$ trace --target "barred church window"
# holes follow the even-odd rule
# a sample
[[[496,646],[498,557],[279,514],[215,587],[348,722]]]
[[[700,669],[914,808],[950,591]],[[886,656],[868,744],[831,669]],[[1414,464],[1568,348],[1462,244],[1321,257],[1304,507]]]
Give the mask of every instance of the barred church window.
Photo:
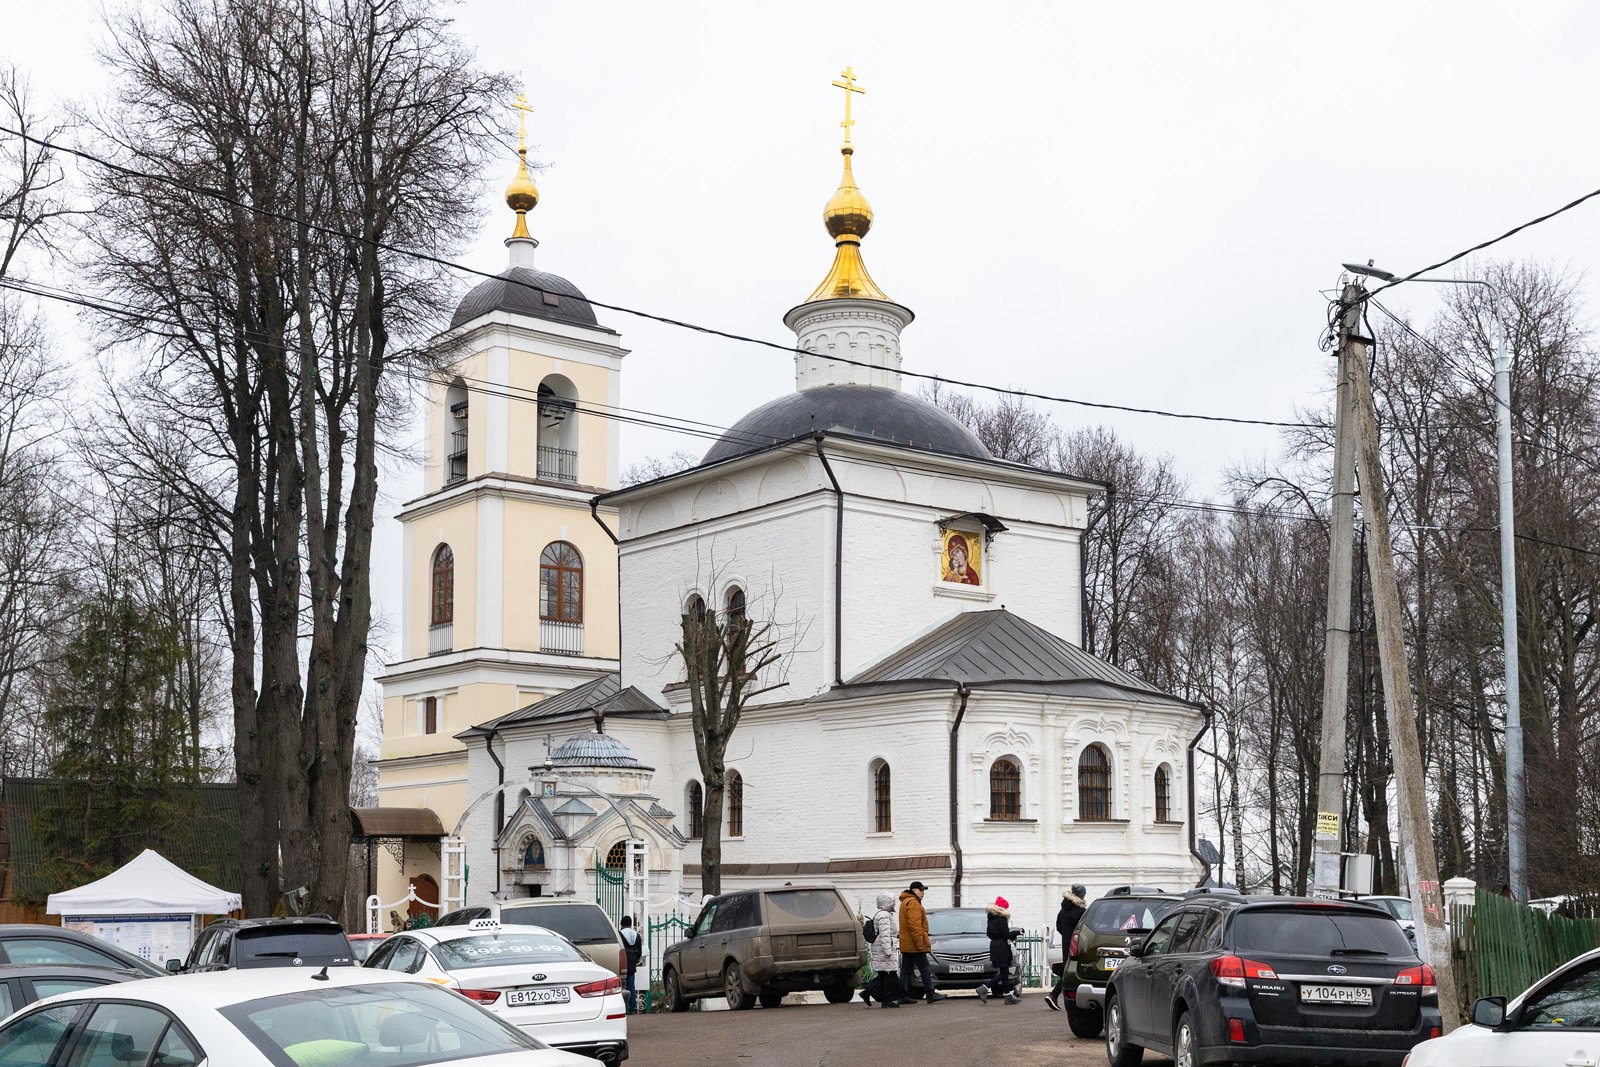
[[[1079,807],[1078,818],[1082,820],[1102,821],[1112,819],[1110,765],[1107,753],[1101,745],[1095,744],[1087,747],[1079,757],[1078,774]]]
[[[1020,765],[1011,757],[1004,757],[995,761],[990,770],[990,820],[1014,821],[1021,819],[1021,778]]]
[[[555,541],[545,547],[540,557],[540,605],[541,619],[545,621],[571,623],[582,623],[582,591],[583,569],[581,557],[574,546],[564,541]]]
[[[873,822],[874,832],[881,833],[892,832],[891,783],[891,773],[889,765],[884,760],[876,760],[873,765],[872,776],[873,800]]]
[[[606,855],[604,864],[607,870],[616,871],[624,870],[627,865],[627,841],[618,841],[610,847]]]
[[[743,791],[742,776],[736,771],[730,771],[727,776],[725,794],[725,803],[727,810],[729,836],[735,838],[743,836]]]
[[[432,572],[430,624],[435,626],[448,625],[453,622],[453,601],[454,567],[453,551],[448,544],[440,544],[435,551],[432,562]]]
[[[687,836],[691,839],[698,839],[703,836],[704,826],[704,803],[702,786],[698,780],[690,782],[687,788],[687,803],[688,831]]]
[[[1172,821],[1171,808],[1171,789],[1170,772],[1167,766],[1163,765],[1157,768],[1155,775],[1155,822],[1164,823]]]

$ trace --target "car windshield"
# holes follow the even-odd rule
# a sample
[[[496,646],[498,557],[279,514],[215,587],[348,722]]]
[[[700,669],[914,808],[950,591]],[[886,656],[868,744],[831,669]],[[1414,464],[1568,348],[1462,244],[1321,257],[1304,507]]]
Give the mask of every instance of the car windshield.
[[[1104,897],[1091,904],[1082,922],[1092,930],[1099,933],[1111,933],[1136,929],[1153,929],[1162,917],[1178,903],[1177,899],[1148,899],[1121,897]]]
[[[987,916],[985,911],[976,909],[938,909],[927,914],[930,937],[968,935],[985,936],[987,931]]]
[[[553,934],[525,932],[501,932],[451,939],[435,945],[433,950],[441,965],[449,971],[486,967],[580,961],[584,957],[563,938]]]
[[[618,940],[616,933],[604,911],[595,905],[577,902],[539,906],[503,907],[498,920],[505,924],[537,925],[555,931],[574,944],[585,944]]]
[[[1232,932],[1235,948],[1239,952],[1321,957],[1367,955],[1409,958],[1415,954],[1406,935],[1392,917],[1320,906],[1241,910],[1235,917]]]
[[[784,916],[791,918],[810,919],[823,919],[847,914],[844,904],[836,891],[832,889],[817,889],[807,890],[795,889],[770,892],[765,896],[769,904]]]
[[[324,1067],[328,1065],[360,1065],[364,1067],[419,1067],[546,1048],[542,1043],[449,990],[426,983],[387,983],[326,988],[259,999],[224,1007],[219,1011],[276,1067]]]
[[[348,962],[352,959],[349,944],[342,930],[336,927],[302,928],[266,926],[239,930],[235,938],[235,964],[251,963],[291,965],[296,957],[303,961],[327,962]]]

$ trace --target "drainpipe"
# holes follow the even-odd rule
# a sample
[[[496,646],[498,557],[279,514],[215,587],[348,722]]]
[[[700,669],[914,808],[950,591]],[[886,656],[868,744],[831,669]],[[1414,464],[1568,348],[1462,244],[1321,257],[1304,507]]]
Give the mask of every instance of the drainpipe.
[[[1211,865],[1200,856],[1197,849],[1195,754],[1197,747],[1211,727],[1214,713],[1211,708],[1203,708],[1204,721],[1200,730],[1190,742],[1187,750],[1188,842],[1191,855],[1205,867],[1206,873],[1197,885],[1202,885],[1211,873]]]
[[[497,899],[502,889],[501,882],[501,848],[499,841],[504,822],[504,797],[505,769],[501,758],[495,753],[493,745],[498,733],[498,729],[490,726],[486,744],[486,751],[497,767],[497,787],[495,809],[495,842],[494,847],[496,883],[494,892]]]
[[[621,603],[621,559],[619,550],[617,557],[617,638],[619,689],[621,682],[621,662],[623,629]],[[619,538],[599,515],[598,508],[598,497],[592,497],[590,501],[591,515],[615,546],[620,546]]]
[[[1080,537],[1080,639],[1077,646],[1088,652],[1087,640],[1088,602],[1087,581],[1088,571],[1086,542],[1096,526],[1108,516],[1113,502],[1114,486],[1108,483],[1106,487],[1106,496],[1105,505],[1101,512],[1090,520]]]
[[[842,685],[842,557],[844,514],[844,497],[839,483],[822,447],[824,435],[820,432],[813,435],[816,452],[831,483],[836,500],[834,555],[833,683],[836,687]]]
[[[948,755],[949,765],[949,824],[951,844],[954,858],[952,889],[953,906],[960,907],[962,903],[961,888],[963,873],[963,858],[959,830],[960,823],[958,791],[959,774],[958,745],[959,730],[966,711],[971,690],[966,683],[958,681],[956,685],[959,702],[950,730]]]

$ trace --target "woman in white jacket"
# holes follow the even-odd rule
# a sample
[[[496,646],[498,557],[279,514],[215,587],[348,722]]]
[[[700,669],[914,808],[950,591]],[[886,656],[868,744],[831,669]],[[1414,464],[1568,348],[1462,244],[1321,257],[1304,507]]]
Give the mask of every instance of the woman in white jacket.
[[[877,999],[884,1008],[898,1007],[904,995],[899,982],[899,966],[900,960],[897,917],[895,913],[895,895],[889,892],[880,892],[876,898],[877,910],[873,917],[877,937],[870,945],[870,960],[877,977],[862,992],[868,1008],[872,999]]]

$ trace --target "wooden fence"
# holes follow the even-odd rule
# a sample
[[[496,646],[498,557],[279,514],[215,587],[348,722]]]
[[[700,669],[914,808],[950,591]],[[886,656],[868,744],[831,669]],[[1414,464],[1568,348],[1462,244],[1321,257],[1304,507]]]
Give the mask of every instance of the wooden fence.
[[[1486,996],[1515,997],[1556,967],[1600,946],[1600,919],[1548,915],[1543,911],[1479,889],[1472,906],[1456,905],[1451,908],[1452,949],[1462,1011],[1468,1014],[1475,999]]]

